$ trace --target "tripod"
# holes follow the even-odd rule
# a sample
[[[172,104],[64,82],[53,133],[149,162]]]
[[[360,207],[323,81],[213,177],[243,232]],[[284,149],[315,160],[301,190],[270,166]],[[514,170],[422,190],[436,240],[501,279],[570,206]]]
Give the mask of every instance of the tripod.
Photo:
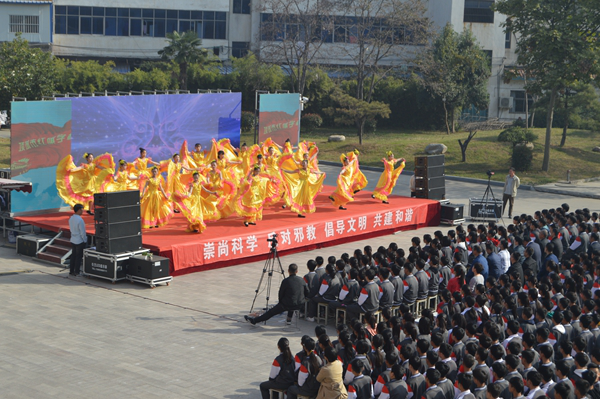
[[[277,242],[273,241],[271,247],[270,252],[263,268],[263,272],[259,281],[252,304],[250,311],[251,314],[253,311],[257,297],[261,291],[265,274],[267,275],[266,288],[266,303],[265,310],[269,310],[269,305],[270,295],[272,284],[272,278],[274,273],[281,273],[285,279],[285,274],[277,252]],[[278,270],[275,270],[275,261],[277,261],[278,266]]]
[[[491,187],[491,175],[488,174],[488,181],[486,189],[482,198],[482,204],[481,213],[484,218],[488,216],[493,215],[496,221],[500,218],[504,224],[504,220],[502,216],[502,208],[500,211],[500,215],[496,215],[496,205],[497,201],[495,196]],[[490,210],[488,203],[490,200],[490,195],[493,202]]]

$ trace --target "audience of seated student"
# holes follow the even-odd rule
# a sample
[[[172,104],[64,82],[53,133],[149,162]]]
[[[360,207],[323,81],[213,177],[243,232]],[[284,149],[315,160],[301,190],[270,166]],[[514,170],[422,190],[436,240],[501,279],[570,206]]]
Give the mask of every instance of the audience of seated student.
[[[445,234],[440,231],[411,240],[412,246],[406,251],[393,243],[374,252],[369,246],[338,258],[329,256],[326,266],[321,256],[307,262],[308,273],[304,276],[309,292],[309,317],[315,315],[317,303],[327,303],[331,310],[342,308],[346,311],[346,324],[337,319],[337,340],[331,342],[325,326],[315,327],[316,338],[302,337],[302,350],[292,359],[288,340],[283,338],[278,341],[279,356],[274,360],[269,380],[260,385],[262,397],[268,397],[269,388],[287,391],[288,397],[345,397],[347,391],[351,398],[448,399],[535,399],[547,396],[551,399],[600,399],[600,251],[598,218],[585,209],[573,212],[564,204],[558,208],[537,212],[534,216],[520,215],[506,228],[495,224],[459,226]],[[438,295],[438,309],[426,309],[416,316],[411,310],[416,301]],[[374,315],[381,312],[380,322]],[[395,316],[391,307],[399,309]]]

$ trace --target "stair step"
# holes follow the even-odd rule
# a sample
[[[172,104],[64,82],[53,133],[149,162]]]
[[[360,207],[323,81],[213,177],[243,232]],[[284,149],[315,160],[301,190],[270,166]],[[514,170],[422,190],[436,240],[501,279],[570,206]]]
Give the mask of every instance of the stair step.
[[[61,262],[62,255],[53,254],[44,252],[45,253],[40,253],[38,254],[38,258],[44,260],[55,263],[59,264],[63,264]]]
[[[61,256],[67,254],[72,249],[71,247],[67,247],[60,245],[51,244],[46,247],[45,251],[46,253],[50,253],[57,254]]]
[[[66,247],[72,248],[70,247],[72,246],[69,238],[64,238],[64,236],[56,239],[55,239],[52,245]]]

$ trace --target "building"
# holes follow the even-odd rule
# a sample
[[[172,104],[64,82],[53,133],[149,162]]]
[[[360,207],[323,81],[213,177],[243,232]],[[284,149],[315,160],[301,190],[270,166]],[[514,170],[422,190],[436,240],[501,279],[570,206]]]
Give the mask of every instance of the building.
[[[33,46],[40,47],[47,50],[52,40],[52,0],[0,0],[0,26],[6,27],[0,30],[0,42],[8,41],[12,41],[17,33],[21,32],[23,38],[27,40]]]
[[[5,7],[10,5],[20,8],[35,7],[40,21],[40,32],[47,28],[46,17],[50,11],[48,39],[41,33],[31,41],[39,42],[47,40],[52,42],[52,51],[57,56],[83,60],[89,59],[114,60],[119,71],[130,71],[145,60],[158,59],[158,51],[166,45],[166,34],[175,30],[180,31],[193,30],[203,40],[203,46],[224,61],[232,57],[241,57],[250,49],[265,58],[261,52],[266,40],[277,42],[277,38],[267,38],[261,35],[261,25],[268,21],[268,10],[264,11],[266,0],[197,0],[171,0],[167,2],[154,0],[129,0],[125,1],[109,0],[54,0],[53,7],[48,11],[48,1],[0,0],[0,6]],[[525,95],[522,78],[504,81],[505,68],[515,68],[516,60],[514,37],[504,34],[501,25],[507,17],[491,10],[492,0],[428,0],[426,15],[439,29],[450,22],[456,30],[470,29],[490,56],[492,75],[488,84],[490,103],[487,111],[479,114],[484,117],[506,120],[525,119]],[[352,50],[351,26],[344,26],[336,26],[328,37],[322,53],[315,61],[322,65],[347,65],[352,63],[339,49]],[[410,61],[398,59],[386,60],[400,66]],[[352,17],[343,16],[339,21],[350,21]],[[0,18],[5,18],[7,13],[2,12]]]

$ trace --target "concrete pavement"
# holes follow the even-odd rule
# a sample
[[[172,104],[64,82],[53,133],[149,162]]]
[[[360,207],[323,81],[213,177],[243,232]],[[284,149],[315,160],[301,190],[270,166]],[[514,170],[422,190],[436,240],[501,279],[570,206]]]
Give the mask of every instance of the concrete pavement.
[[[154,289],[122,282],[113,285],[102,280],[82,278],[67,278],[68,272],[15,254],[14,246],[4,241],[0,243],[0,394],[4,398],[153,398],[259,398],[258,384],[268,378],[271,362],[277,354],[276,342],[281,336],[289,337],[294,353],[300,350],[300,337],[304,334],[314,335],[315,324],[300,319],[297,330],[285,326],[283,317],[272,318],[266,325],[253,326],[243,321],[253,301],[264,263],[259,262],[176,277],[169,287],[161,286]],[[370,244],[374,248],[394,242],[407,249],[413,236],[431,233],[440,227],[432,227],[281,257],[285,269],[289,263],[297,263],[304,274],[306,261],[317,256],[339,255]],[[519,190],[514,213],[531,213],[539,209],[555,207],[567,201],[573,209],[586,207],[596,211],[600,210],[600,200],[575,197],[529,190]],[[486,185],[448,180],[446,197],[454,203],[464,203],[466,213],[469,198],[481,197]],[[409,176],[402,175],[394,193],[408,195]],[[326,184],[334,184],[339,168],[323,166],[328,175]],[[372,190],[380,173],[365,171]],[[273,280],[272,298],[276,298],[280,279],[277,275]],[[261,289],[257,298],[257,307],[264,306],[266,293]],[[493,187],[496,196],[501,197],[501,188]],[[329,325],[329,334],[335,335],[334,327]]]

